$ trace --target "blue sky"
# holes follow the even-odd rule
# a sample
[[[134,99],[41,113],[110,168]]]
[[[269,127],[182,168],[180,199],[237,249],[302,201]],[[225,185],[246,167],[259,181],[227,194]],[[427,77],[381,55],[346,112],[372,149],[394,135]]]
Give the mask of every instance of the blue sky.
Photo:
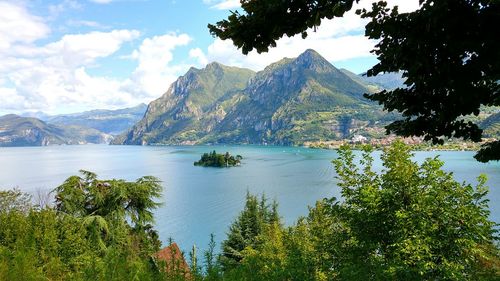
[[[208,33],[207,25],[227,17],[230,9],[237,9],[240,5],[238,0],[40,0],[0,0],[0,62],[0,114],[42,111],[52,114],[69,113],[98,108],[120,108],[135,105],[142,102],[148,103],[162,95],[176,78],[184,73],[192,66],[201,68],[211,61],[217,61],[224,64],[261,70],[267,65],[284,57],[295,57],[308,48],[315,49],[336,66],[348,69],[357,73],[364,71],[377,62],[369,52],[375,44],[363,36],[364,22],[351,12],[342,19],[325,22],[304,41],[299,36],[280,39],[278,47],[265,54],[252,53],[247,56],[242,55],[230,42],[214,38]],[[418,8],[418,0],[391,0],[404,11]],[[366,0],[360,4],[369,7],[371,0]]]

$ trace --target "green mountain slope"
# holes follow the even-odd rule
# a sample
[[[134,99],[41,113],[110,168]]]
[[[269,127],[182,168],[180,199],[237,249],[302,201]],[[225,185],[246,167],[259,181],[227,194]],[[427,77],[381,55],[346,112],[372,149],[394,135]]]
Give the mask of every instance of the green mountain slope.
[[[233,104],[238,101],[238,92],[245,87],[250,78],[254,76],[254,72],[246,69],[225,66],[218,63],[211,63],[203,69],[192,68],[183,76],[173,83],[165,94],[150,104],[143,119],[136,124],[131,130],[115,139],[115,143],[132,144],[177,143],[195,143],[204,135],[210,132],[214,127],[225,115],[224,108]]]
[[[358,120],[366,121],[375,118],[372,113],[377,111],[375,106],[362,97],[363,93],[374,91],[370,87],[353,80],[332,65],[313,50],[308,50],[295,59],[285,59],[270,66],[257,74],[244,91],[246,96],[222,122],[215,132],[201,141],[203,142],[246,143],[300,144],[305,141],[343,138],[348,136],[352,125]]]
[[[371,91],[376,92],[381,90],[385,88],[380,84],[374,82],[368,81],[365,76],[364,78],[362,75],[358,75],[346,69],[340,69],[340,71],[341,71],[354,81],[361,85],[365,87],[368,87]]]
[[[94,129],[77,126],[59,126],[48,124],[36,118],[22,117],[12,114],[0,116],[0,146],[43,146],[50,145],[73,144],[98,143],[106,143],[111,140],[111,136]]]
[[[479,123],[480,128],[484,129],[483,130],[484,137],[489,137],[496,138],[500,139],[500,113],[496,113],[491,115],[487,118]]]
[[[114,143],[125,144],[188,144],[211,143],[300,144],[306,141],[327,140],[345,138],[356,134],[373,135],[382,133],[381,126],[393,117],[382,112],[381,108],[365,99],[362,94],[377,91],[379,87],[349,75],[335,67],[313,50],[307,50],[297,58],[291,59],[287,58],[272,64],[256,74],[246,70],[211,64],[202,70],[192,69],[185,75],[179,78],[162,97],[150,104],[145,117],[132,130],[116,139]]]

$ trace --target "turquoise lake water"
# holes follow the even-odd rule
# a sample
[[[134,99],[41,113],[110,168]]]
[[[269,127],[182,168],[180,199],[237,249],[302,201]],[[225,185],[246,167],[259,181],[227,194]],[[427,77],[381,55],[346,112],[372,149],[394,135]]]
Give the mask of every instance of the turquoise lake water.
[[[155,211],[156,227],[164,244],[171,236],[186,252],[194,244],[202,250],[207,247],[210,234],[214,233],[217,241],[223,240],[229,226],[243,206],[246,191],[256,194],[265,193],[267,197],[278,200],[280,213],[286,224],[291,224],[299,217],[307,214],[307,207],[314,204],[316,200],[331,196],[339,197],[339,190],[336,186],[335,173],[331,160],[337,157],[336,151],[309,149],[296,147],[248,146],[194,146],[181,147],[83,145],[78,146],[23,147],[19,148],[0,148],[0,190],[18,186],[23,191],[35,193],[37,189],[50,190],[62,183],[67,177],[77,174],[80,169],[92,171],[98,174],[101,179],[118,178],[133,180],[144,175],[156,176],[163,181],[164,190],[162,198],[163,206]],[[457,180],[475,183],[477,177],[481,172],[487,174],[489,179],[491,219],[500,223],[500,163],[483,164],[476,162],[472,157],[474,152],[417,152],[414,157],[418,161],[438,155],[445,161],[445,170],[453,172]],[[199,159],[202,153],[214,150],[221,153],[228,151],[234,155],[239,154],[244,157],[241,167],[219,169],[198,167],[193,166],[193,162]],[[375,163],[377,169],[381,169],[380,161]]]

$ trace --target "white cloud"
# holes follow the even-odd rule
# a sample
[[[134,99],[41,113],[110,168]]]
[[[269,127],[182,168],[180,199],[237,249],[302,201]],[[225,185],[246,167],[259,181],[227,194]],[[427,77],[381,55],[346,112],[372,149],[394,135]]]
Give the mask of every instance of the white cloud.
[[[188,66],[180,64],[174,66],[169,64],[173,61],[173,50],[178,47],[187,45],[193,39],[186,34],[169,33],[161,36],[155,36],[151,38],[146,38],[138,49],[134,51],[130,57],[138,62],[138,65],[132,74],[130,80],[124,88],[137,95],[143,97],[147,97],[151,99],[158,96],[165,91],[169,84],[175,80]]]
[[[47,55],[53,55],[57,54],[56,60],[62,60],[65,65],[72,66],[78,66],[91,63],[96,60],[94,59],[106,57],[116,52],[124,42],[127,42],[137,38],[141,34],[135,30],[114,30],[110,32],[92,32],[84,34],[65,35],[61,40],[47,45],[44,50]]]
[[[292,37],[284,37],[277,41],[277,47],[269,49],[269,52],[260,54],[254,51],[244,56],[232,43],[230,40],[223,41],[217,38],[206,50],[206,54],[200,50],[193,51],[192,57],[201,58],[206,61],[218,61],[225,64],[250,68],[256,70],[260,70],[269,64],[285,57],[295,57],[307,49],[315,49],[328,60],[334,63],[340,61],[357,58],[361,58],[374,57],[370,52],[374,47],[376,41],[370,40],[364,36],[364,27],[367,21],[361,18],[353,12],[359,8],[370,8],[373,1],[360,1],[360,4],[356,6],[342,18],[336,18],[332,20],[324,20],[316,31],[308,30],[308,36],[305,40],[299,35]],[[407,12],[412,11],[418,8],[418,0],[388,0],[389,6],[398,5],[400,12]],[[205,0],[206,4],[213,4],[213,1]]]
[[[0,23],[0,84],[0,112],[44,111],[50,113],[72,112],[96,108],[116,108],[135,105],[141,102],[148,102],[162,94],[174,80],[191,66],[185,63],[173,64],[174,50],[191,42],[192,38],[186,34],[170,33],[143,39],[139,47],[127,58],[136,63],[136,68],[128,78],[117,78],[91,74],[90,68],[98,66],[101,59],[111,57],[121,50],[124,44],[139,39],[140,33],[136,30],[121,29],[104,32],[96,31],[78,34],[66,34],[59,40],[37,45],[37,40],[46,38],[51,30],[42,19],[29,13],[28,8],[20,4],[11,4],[0,0]],[[56,14],[61,12],[72,5],[73,0],[65,0],[50,8],[48,12]],[[97,27],[97,22],[73,22],[73,24]]]
[[[95,63],[98,59],[108,57],[118,51],[124,43],[134,40],[139,36],[139,32],[135,30],[114,30],[109,32],[92,32],[84,34],[65,35],[58,41],[50,43],[40,47],[29,44],[15,44],[8,49],[0,52],[0,57],[3,62],[0,66],[0,76],[4,77],[3,83],[0,87],[0,97],[2,101],[0,111],[42,110],[48,112],[56,112],[61,111],[68,112],[99,107],[106,107],[116,105],[130,105],[133,99],[131,94],[120,90],[123,81],[105,77],[93,77],[87,73],[86,68]]]
[[[225,64],[247,67],[256,70],[260,70],[269,64],[285,57],[295,57],[307,49],[314,49],[327,59],[332,62],[355,58],[366,57],[371,56],[370,51],[374,46],[374,42],[365,37],[362,33],[365,22],[352,12],[341,18],[330,21],[325,21],[317,28],[316,32],[309,30],[307,39],[304,40],[299,34],[293,37],[284,37],[277,42],[277,47],[269,49],[269,52],[260,54],[254,51],[244,56],[229,40],[224,41],[217,39],[207,48],[205,57],[209,61],[218,61]]]
[[[41,18],[30,14],[25,7],[7,2],[0,1],[0,51],[10,48],[12,44],[19,43],[32,43],[37,40],[45,37],[50,33],[50,28],[45,24]]]
[[[208,59],[200,48],[194,48],[189,51],[189,57],[197,60],[199,65],[203,66],[207,64],[208,64]]]
[[[208,47],[207,57],[206,61],[217,61],[224,64],[250,68],[254,70],[261,70],[266,66],[285,57],[296,57],[307,49],[313,49],[317,51],[328,60],[332,62],[345,60],[355,58],[367,57],[371,56],[369,52],[374,47],[374,42],[361,35],[345,36],[337,38],[331,38],[302,40],[297,37],[282,39],[278,42],[278,47],[270,49],[268,53],[259,54],[254,51],[245,56],[231,44],[233,42],[218,39]]]
[[[19,95],[15,89],[10,88],[6,88],[0,87],[0,100],[2,101],[2,105],[0,109],[5,111],[7,112],[12,111],[16,111],[24,109],[25,105],[25,100],[23,96]]]
[[[126,29],[65,35],[58,40],[41,45],[37,40],[46,39],[51,30],[42,19],[29,13],[25,6],[0,0],[0,65],[0,112],[43,111],[50,113],[72,112],[96,108],[119,108],[149,101],[161,95],[178,76],[183,74],[192,65],[184,62],[174,64],[174,51],[178,48],[189,44],[194,40],[189,35],[180,33],[170,33],[143,39],[139,46],[126,58],[137,64],[128,78],[121,78],[93,75],[91,69],[100,63],[102,59],[114,56],[123,48],[124,44],[139,39],[139,31]],[[343,18],[325,22],[305,40],[298,36],[279,40],[277,48],[271,49],[269,53],[259,55],[254,52],[245,57],[228,41],[215,40],[209,47],[193,46],[185,60],[195,62],[201,67],[210,61],[218,61],[226,64],[252,68],[258,70],[273,62],[285,57],[295,57],[308,48],[316,49],[330,61],[335,61],[369,56],[374,43],[362,35],[364,22],[352,13]],[[407,0],[392,1],[403,6],[401,10],[416,8]],[[206,4],[211,6],[224,5],[232,1],[203,0]],[[60,9],[71,6],[74,0],[64,0]],[[97,27],[95,22],[75,22],[75,24]],[[110,0],[97,0],[103,2]]]
[[[127,42],[133,41],[139,37],[139,32],[135,30],[113,30],[108,32],[93,32],[81,34],[69,34],[64,36],[59,40],[39,47],[31,45],[15,45],[6,52],[0,52],[0,57],[3,61],[0,65],[0,100],[0,112],[44,111],[50,113],[60,113],[80,111],[96,108],[121,108],[127,106],[132,106],[142,102],[149,102],[160,95],[167,89],[168,85],[189,68],[188,64],[180,64],[172,65],[174,48],[188,44],[192,39],[186,34],[169,33],[164,35],[145,38],[140,45],[128,58],[138,63],[129,78],[122,79],[92,75],[89,72],[89,68],[95,65],[100,59],[112,56]]]

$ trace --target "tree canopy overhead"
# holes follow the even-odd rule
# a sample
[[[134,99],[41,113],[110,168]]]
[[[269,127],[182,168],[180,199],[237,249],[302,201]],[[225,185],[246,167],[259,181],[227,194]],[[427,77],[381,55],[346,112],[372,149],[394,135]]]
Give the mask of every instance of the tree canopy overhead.
[[[500,21],[500,0],[419,0],[420,6],[418,10],[408,13],[399,13],[398,7],[390,8],[384,0],[373,4],[371,10],[358,10],[357,14],[369,20],[365,30],[365,36],[379,41],[372,53],[376,54],[379,62],[368,71],[368,76],[374,76],[380,73],[401,71],[406,79],[405,87],[389,91],[385,90],[366,97],[383,105],[386,110],[400,112],[403,118],[387,126],[387,132],[405,136],[421,136],[435,143],[442,143],[444,139],[454,137],[477,142],[481,141],[482,131],[479,126],[466,118],[470,115],[479,115],[482,106],[500,106],[500,36],[500,30],[497,26]],[[268,48],[276,46],[276,41],[285,35],[290,36],[301,34],[304,39],[307,35],[307,30],[319,26],[322,20],[342,16],[360,0],[322,0],[318,1],[304,0],[241,0],[242,12],[234,11],[227,19],[208,26],[212,35],[224,39],[230,39],[245,54],[255,49],[259,53],[268,51]],[[500,160],[500,146],[498,141],[486,145],[476,156],[479,161]]]

